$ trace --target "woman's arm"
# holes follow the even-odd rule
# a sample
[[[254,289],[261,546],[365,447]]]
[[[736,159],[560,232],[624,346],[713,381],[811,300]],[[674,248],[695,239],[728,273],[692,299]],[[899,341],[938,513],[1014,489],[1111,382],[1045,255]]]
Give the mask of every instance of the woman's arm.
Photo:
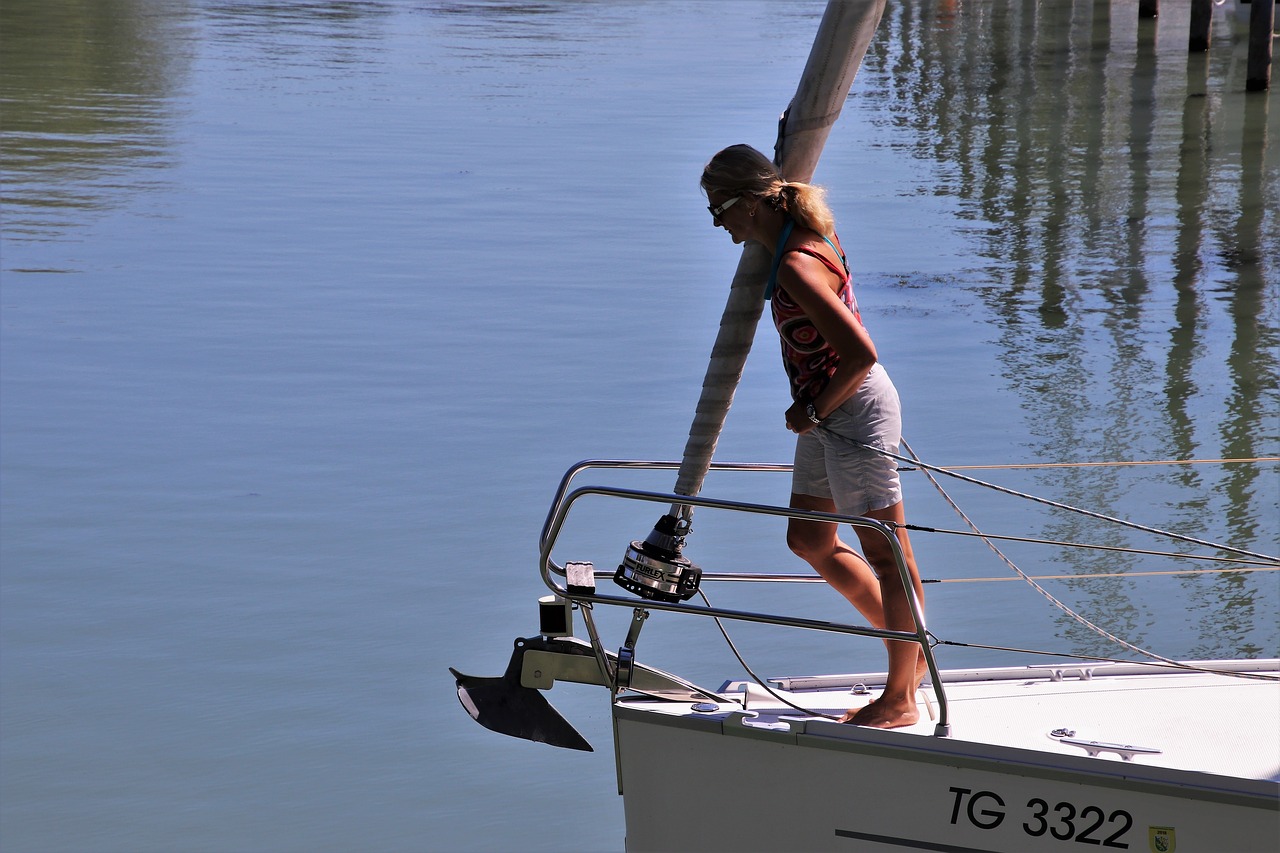
[[[840,357],[840,364],[824,390],[812,403],[819,418],[823,419],[854,395],[876,362],[877,354],[869,334],[840,298],[837,289],[842,286],[840,280],[818,260],[802,253],[794,252],[785,256],[779,270],[779,283],[802,309],[820,334]],[[795,432],[804,433],[815,426],[805,412],[805,401],[799,401],[787,411],[787,423]]]

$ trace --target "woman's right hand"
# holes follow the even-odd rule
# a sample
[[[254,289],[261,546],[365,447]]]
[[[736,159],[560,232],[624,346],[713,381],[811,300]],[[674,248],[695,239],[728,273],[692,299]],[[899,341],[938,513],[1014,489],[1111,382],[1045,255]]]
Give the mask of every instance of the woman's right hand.
[[[785,413],[786,428],[798,435],[803,435],[818,426],[808,417],[806,404],[799,402],[794,402]]]

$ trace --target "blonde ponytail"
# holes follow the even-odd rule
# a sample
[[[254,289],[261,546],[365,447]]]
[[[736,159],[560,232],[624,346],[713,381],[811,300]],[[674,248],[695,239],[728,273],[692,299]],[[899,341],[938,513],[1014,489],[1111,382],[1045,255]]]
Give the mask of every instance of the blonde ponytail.
[[[784,182],[780,189],[780,194],[786,200],[783,209],[788,213],[801,225],[827,237],[834,236],[835,219],[826,201],[826,190],[820,186],[799,182]]]

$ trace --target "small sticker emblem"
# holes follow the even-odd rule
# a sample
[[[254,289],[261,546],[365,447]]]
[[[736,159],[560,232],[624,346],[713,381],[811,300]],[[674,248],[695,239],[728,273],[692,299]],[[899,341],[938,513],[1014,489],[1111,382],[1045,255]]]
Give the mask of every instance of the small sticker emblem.
[[[1163,827],[1151,826],[1148,833],[1150,850],[1154,853],[1173,853],[1176,849],[1176,832],[1174,827]]]

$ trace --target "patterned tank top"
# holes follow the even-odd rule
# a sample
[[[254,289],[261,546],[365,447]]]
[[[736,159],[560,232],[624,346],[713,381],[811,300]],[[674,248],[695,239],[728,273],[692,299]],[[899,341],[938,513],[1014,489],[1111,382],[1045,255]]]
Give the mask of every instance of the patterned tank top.
[[[824,339],[802,309],[781,286],[776,286],[771,299],[773,321],[780,337],[783,360],[795,400],[813,400],[823,391],[840,363],[839,355]],[[798,247],[784,253],[799,252],[816,258],[843,280],[838,295],[858,322],[862,322],[847,268],[841,269],[820,253],[804,247]],[[840,253],[842,263],[845,257]]]

